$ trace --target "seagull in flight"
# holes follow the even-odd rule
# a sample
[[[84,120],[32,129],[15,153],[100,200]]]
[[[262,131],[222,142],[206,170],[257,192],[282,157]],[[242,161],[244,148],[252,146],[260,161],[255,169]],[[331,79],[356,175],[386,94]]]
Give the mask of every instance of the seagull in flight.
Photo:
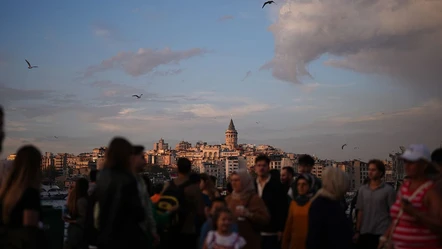
[[[267,1],[263,4],[262,8],[263,8],[268,4],[272,4],[276,2],[272,1]]]
[[[133,94],[135,95],[132,95],[132,97],[137,97],[135,98],[140,99],[143,94],[137,95]]]
[[[58,136],[54,136],[54,138],[58,139]]]
[[[37,68],[39,67],[37,66],[32,66],[28,60],[26,58],[25,61],[26,61],[28,65],[28,69]]]

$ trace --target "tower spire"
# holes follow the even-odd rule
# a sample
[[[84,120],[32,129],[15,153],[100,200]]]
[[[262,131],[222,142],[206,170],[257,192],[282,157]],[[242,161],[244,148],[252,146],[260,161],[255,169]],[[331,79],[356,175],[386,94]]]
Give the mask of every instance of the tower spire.
[[[233,122],[233,119],[231,119],[228,127],[228,130],[233,131],[237,130],[236,129],[235,126]]]

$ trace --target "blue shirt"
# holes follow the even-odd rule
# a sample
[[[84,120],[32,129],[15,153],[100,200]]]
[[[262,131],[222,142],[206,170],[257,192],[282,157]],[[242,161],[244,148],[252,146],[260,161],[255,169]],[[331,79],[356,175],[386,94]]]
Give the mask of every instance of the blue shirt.
[[[199,245],[199,248],[202,249],[206,238],[209,231],[213,230],[213,225],[212,218],[208,218],[206,222],[203,225],[201,229]],[[238,227],[236,223],[233,223],[232,226],[232,232],[238,233]]]

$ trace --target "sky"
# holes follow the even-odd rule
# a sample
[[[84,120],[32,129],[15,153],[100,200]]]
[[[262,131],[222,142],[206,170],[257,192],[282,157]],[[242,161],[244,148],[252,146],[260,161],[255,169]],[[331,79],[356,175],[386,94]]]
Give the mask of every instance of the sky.
[[[224,143],[224,133],[232,117],[239,134],[239,143],[270,144],[289,152],[313,154],[322,158],[341,160],[378,158],[386,159],[389,153],[412,143],[425,143],[431,150],[442,145],[442,48],[442,0],[280,0],[262,9],[263,0],[187,1],[168,0],[156,1],[119,0],[25,1],[1,1],[0,7],[0,102],[6,113],[6,138],[2,158],[26,144],[36,144],[41,151],[80,153],[107,144],[113,136],[123,136],[150,149],[153,143],[163,138],[172,146],[182,140],[193,142],[201,140],[211,143]],[[26,59],[39,68],[27,69]],[[139,100],[132,94],[144,94]],[[343,151],[341,144],[349,144]]]

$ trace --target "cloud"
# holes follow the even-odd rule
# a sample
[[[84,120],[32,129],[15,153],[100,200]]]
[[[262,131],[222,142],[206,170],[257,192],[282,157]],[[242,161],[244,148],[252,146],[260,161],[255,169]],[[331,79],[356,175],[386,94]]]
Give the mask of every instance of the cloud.
[[[21,89],[9,87],[10,86],[0,85],[0,95],[1,97],[0,104],[5,104],[9,102],[16,101],[31,100],[35,100],[44,99],[50,97],[54,92],[50,90],[25,89]]]
[[[158,67],[162,65],[177,64],[184,60],[197,56],[205,54],[207,51],[200,48],[193,48],[188,50],[176,51],[166,48],[162,50],[155,50],[148,48],[141,48],[136,52],[120,52],[116,55],[108,59],[104,60],[99,65],[90,66],[85,73],[84,77],[92,76],[97,73],[113,69],[121,69],[126,73],[132,76],[140,76],[152,72]]]
[[[248,78],[251,74],[252,73],[249,69],[249,71],[247,71],[245,77],[240,81],[243,81]]]
[[[303,78],[311,76],[306,65],[324,55],[330,55],[331,59],[326,64],[331,66],[349,69],[363,73],[377,74],[389,76],[405,84],[439,85],[442,78],[442,51],[439,46],[442,42],[442,1],[381,0],[331,0],[327,1],[309,0],[302,1],[294,0],[287,0],[280,8],[276,22],[269,27],[275,38],[275,53],[273,59],[261,67],[261,70],[271,69],[274,77],[281,80],[294,83],[301,83]]]
[[[185,70],[181,69],[170,69],[172,70],[164,71],[155,71],[152,73],[154,77],[155,76],[168,76],[177,75],[183,72]]]
[[[103,23],[99,23],[97,22],[91,26],[93,34],[98,37],[108,39],[112,39],[117,40],[121,37],[120,36],[117,30],[114,26],[107,24]]]
[[[355,85],[354,83],[346,84],[324,84],[316,83],[317,82],[313,83],[304,84],[301,86],[301,90],[307,93],[310,93],[318,89],[319,88],[339,88],[350,87]]]
[[[232,107],[227,109],[225,108],[217,108],[210,104],[193,104],[189,105],[182,106],[182,111],[191,113],[198,117],[212,118],[219,117],[238,116],[248,115],[252,113],[258,112],[262,112],[271,109],[271,106],[267,104],[252,104]]]
[[[220,22],[234,19],[234,16],[230,15],[223,15],[225,16],[221,16],[218,20],[219,22],[220,20]]]

